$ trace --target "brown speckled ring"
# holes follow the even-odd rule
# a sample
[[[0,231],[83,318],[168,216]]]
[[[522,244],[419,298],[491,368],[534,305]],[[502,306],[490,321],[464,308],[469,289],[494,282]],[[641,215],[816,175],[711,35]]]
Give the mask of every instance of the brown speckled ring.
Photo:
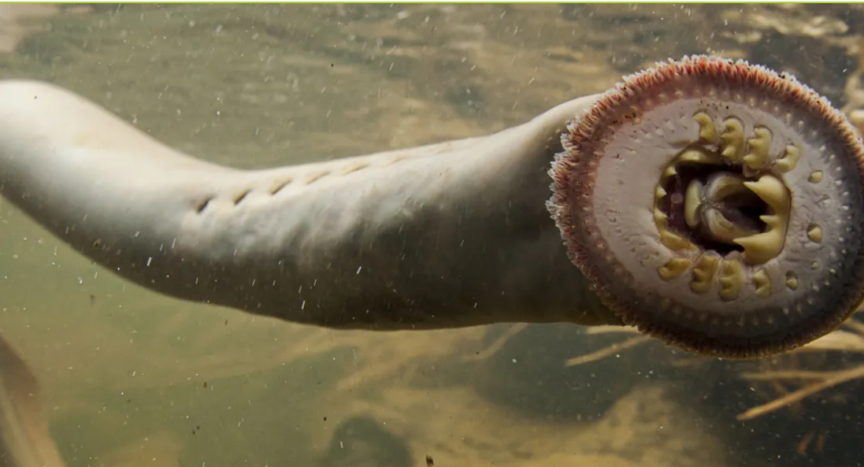
[[[552,171],[554,193],[548,208],[560,229],[572,261],[584,272],[605,304],[628,323],[671,344],[705,354],[730,358],[762,357],[799,347],[835,329],[854,312],[864,296],[864,231],[864,147],[847,119],[825,99],[792,77],[744,62],[694,55],[629,76],[570,124],[562,140],[566,151],[557,158]]]

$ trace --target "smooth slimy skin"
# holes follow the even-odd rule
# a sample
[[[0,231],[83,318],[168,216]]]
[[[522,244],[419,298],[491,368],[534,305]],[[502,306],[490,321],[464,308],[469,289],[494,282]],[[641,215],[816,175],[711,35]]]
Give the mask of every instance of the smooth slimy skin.
[[[597,95],[569,101],[519,126],[488,136],[340,160],[259,171],[242,171],[203,162],[163,145],[94,104],[68,91],[39,82],[0,81],[0,194],[77,250],[119,275],[155,291],[179,298],[231,307],[288,321],[345,329],[399,330],[451,328],[501,322],[570,322],[588,324],[619,322],[591,293],[581,272],[567,260],[558,230],[543,205],[549,196],[549,165],[561,148],[560,136],[567,122],[596,101]]]
[[[568,322],[584,324],[617,323],[617,319],[600,304],[578,269],[566,258],[558,230],[543,206],[549,194],[548,166],[561,149],[560,136],[569,120],[596,101],[597,95],[569,101],[520,126],[493,135],[328,162],[259,171],[242,171],[203,162],[163,145],[99,107],[63,89],[37,82],[0,81],[0,194],[71,246],[115,273],[152,290],[178,298],[227,306],[288,321],[345,329],[393,330],[450,328],[501,322]],[[11,347],[0,336],[0,467],[62,467],[39,402],[37,381]]]

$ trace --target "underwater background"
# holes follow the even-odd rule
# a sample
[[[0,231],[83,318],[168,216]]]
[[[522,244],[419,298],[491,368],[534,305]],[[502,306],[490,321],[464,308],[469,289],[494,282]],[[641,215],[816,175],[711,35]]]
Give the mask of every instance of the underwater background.
[[[21,352],[40,380],[54,438],[69,467],[296,466],[300,467],[547,466],[574,465],[590,467],[858,466],[864,464],[860,435],[864,418],[864,324],[854,319],[823,346],[755,362],[730,362],[692,356],[622,329],[584,328],[572,325],[501,325],[442,331],[381,333],[324,330],[166,298],[125,282],[73,251],[6,202],[0,208],[0,333]],[[564,101],[610,88],[620,77],[665,59],[703,52],[744,59],[795,75],[863,123],[864,8],[859,5],[675,5],[437,4],[209,5],[109,4],[44,5],[0,4],[0,77],[51,81],[88,97],[159,140],[202,159],[242,168],[261,168],[356,155],[490,133],[523,122]],[[794,391],[807,387],[808,396],[797,400]],[[772,411],[760,407],[785,396]]]

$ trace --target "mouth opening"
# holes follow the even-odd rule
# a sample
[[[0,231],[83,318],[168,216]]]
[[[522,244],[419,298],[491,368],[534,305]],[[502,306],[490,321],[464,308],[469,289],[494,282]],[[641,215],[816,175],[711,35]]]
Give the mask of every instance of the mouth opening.
[[[667,177],[660,185],[666,193],[657,206],[666,217],[668,230],[687,239],[705,251],[714,251],[722,256],[735,252],[744,252],[745,248],[734,240],[767,232],[771,227],[762,220],[763,216],[776,214],[771,207],[747,186],[747,182],[756,182],[758,178],[746,177],[743,165],[688,162],[679,162],[674,167],[674,174]]]

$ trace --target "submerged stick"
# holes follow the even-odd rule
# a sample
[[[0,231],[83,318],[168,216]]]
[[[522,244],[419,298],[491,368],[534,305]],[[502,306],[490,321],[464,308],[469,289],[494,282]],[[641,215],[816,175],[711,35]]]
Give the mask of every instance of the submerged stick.
[[[797,390],[763,405],[749,409],[735,418],[740,421],[750,420],[800,401],[807,397],[843,383],[857,379],[864,378],[864,365],[847,369],[831,372],[788,371],[768,372],[756,374],[745,374],[744,377],[751,380],[793,379],[808,380],[815,380],[816,382],[811,383]]]

